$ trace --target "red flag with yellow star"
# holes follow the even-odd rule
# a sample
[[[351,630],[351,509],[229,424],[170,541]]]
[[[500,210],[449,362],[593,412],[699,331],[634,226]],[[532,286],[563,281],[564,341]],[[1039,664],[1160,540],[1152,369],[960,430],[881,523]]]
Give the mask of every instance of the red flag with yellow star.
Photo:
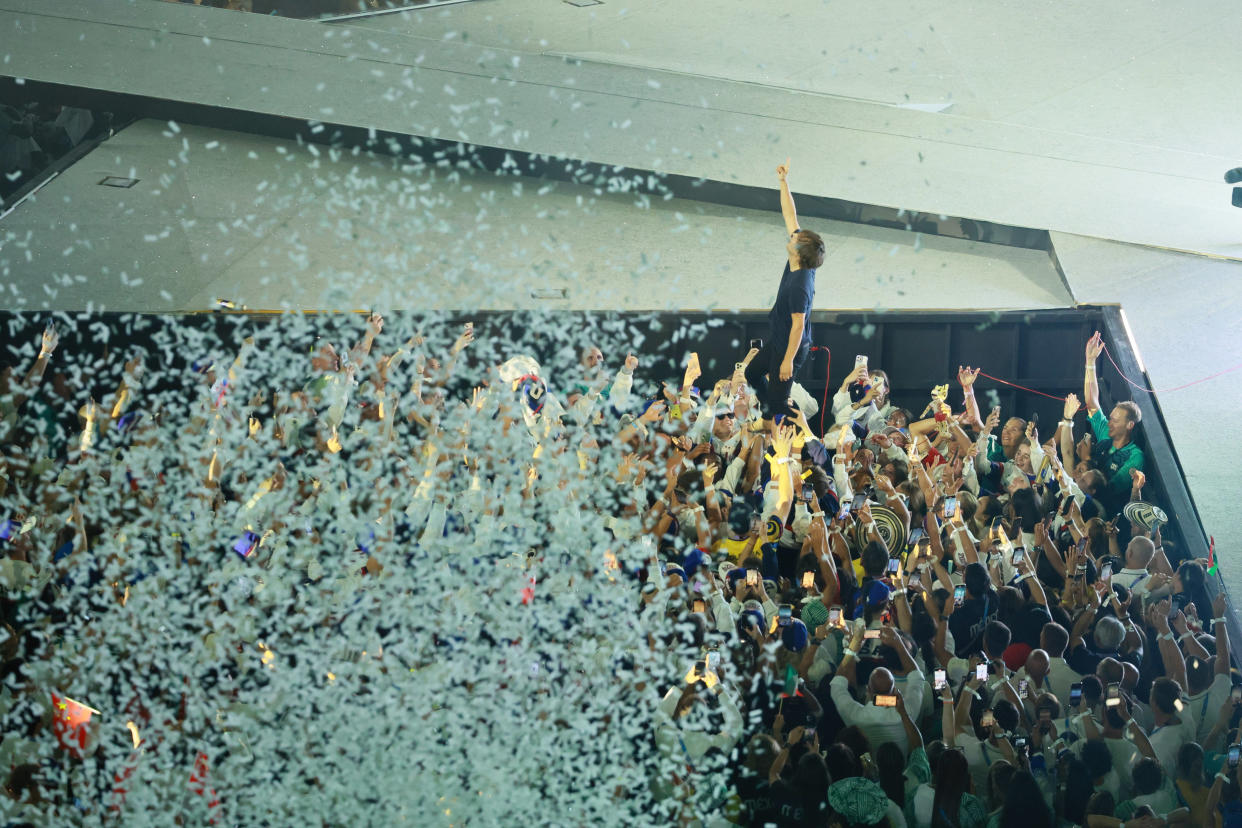
[[[89,737],[89,723],[93,714],[99,714],[98,710],[52,692],[53,716],[52,729],[60,745],[79,758],[84,757]]]

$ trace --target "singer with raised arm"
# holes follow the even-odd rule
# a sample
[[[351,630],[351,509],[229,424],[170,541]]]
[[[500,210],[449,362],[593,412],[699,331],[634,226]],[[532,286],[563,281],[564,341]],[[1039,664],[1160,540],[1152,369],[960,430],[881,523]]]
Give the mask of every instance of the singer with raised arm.
[[[781,210],[788,236],[786,246],[787,260],[769,317],[769,333],[759,353],[746,369],[746,378],[761,402],[764,424],[770,431],[775,415],[791,415],[790,394],[794,377],[811,352],[811,334],[809,318],[814,299],[816,269],[823,263],[825,248],[822,238],[816,233],[800,228],[787,179],[789,159],[777,168],[780,190]]]

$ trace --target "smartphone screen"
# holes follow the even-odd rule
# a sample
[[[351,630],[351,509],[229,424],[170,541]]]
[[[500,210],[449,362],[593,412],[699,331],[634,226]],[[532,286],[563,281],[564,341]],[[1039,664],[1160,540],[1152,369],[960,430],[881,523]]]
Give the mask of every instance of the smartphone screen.
[[[706,661],[708,670],[715,671],[719,665],[720,655],[719,651],[713,651],[715,650],[707,652]]]
[[[911,531],[908,545],[912,548],[916,547],[926,536],[926,533],[924,529],[920,527],[916,527]]]
[[[1112,707],[1120,705],[1120,691],[1119,684],[1114,683],[1110,683],[1107,688],[1106,703],[1106,707]]]
[[[841,508],[837,516],[837,520],[844,520],[850,514],[852,506],[852,502],[846,501],[841,504]]]
[[[944,507],[944,517],[947,519],[954,517],[956,514],[958,505],[956,496],[949,496],[945,498]]]
[[[1026,698],[1027,694],[1028,684],[1028,680],[1022,680],[1019,684],[1017,691],[1019,698]]]
[[[705,613],[705,603],[703,599],[695,599],[693,603],[692,610],[694,613],[701,614]]]
[[[1011,561],[1012,565],[1016,567],[1023,559],[1025,555],[1025,551],[1024,547],[1015,547],[1013,551]]]
[[[807,571],[803,573],[802,578],[801,585],[804,590],[812,589],[814,585],[815,573],[811,571]]]
[[[813,727],[804,727],[803,736],[803,740],[807,742],[812,742],[815,737],[816,729]]]
[[[900,570],[900,561],[895,558],[890,558],[888,568],[888,574],[897,574]]]
[[[997,724],[992,710],[988,710],[983,713],[980,723],[983,728],[992,728]]]
[[[868,357],[865,355],[856,355],[856,361],[855,363],[856,367],[862,365],[868,365]]]
[[[1080,703],[1082,695],[1082,686],[1081,682],[1076,682],[1071,684],[1070,691],[1070,697],[1069,701],[1071,706],[1076,706]]]
[[[707,663],[705,659],[702,659],[695,662],[694,667],[694,675],[696,678],[704,676],[707,672]]]
[[[954,600],[956,605],[959,606],[963,603],[965,597],[966,591],[965,585],[959,585],[955,587],[954,594]]]
[[[0,523],[0,540],[9,540],[19,531],[19,525],[17,521],[11,519]]]
[[[983,663],[976,665],[976,679],[979,681],[986,681],[988,676],[988,665]]]
[[[840,625],[842,617],[842,608],[833,606],[829,611],[828,622],[829,626],[836,626]]]
[[[877,694],[875,698],[875,703],[877,707],[896,707],[896,695]]]
[[[763,346],[763,339],[751,339],[749,343],[750,349],[757,350],[761,350]]]
[[[1107,581],[1111,579],[1112,571],[1112,563],[1105,563],[1101,568],[1099,574],[1099,581]]]
[[[865,493],[856,493],[851,504],[851,509],[855,511],[859,510],[866,502],[867,498]]]
[[[791,620],[792,612],[792,607],[788,605],[782,605],[778,610],[778,626],[788,626]]]
[[[1002,532],[1003,517],[997,516],[999,517],[994,518],[991,524],[990,532],[993,538],[999,537]]]
[[[938,691],[947,687],[947,674],[945,670],[941,669],[934,670],[934,689]]]
[[[749,586],[757,586],[760,581],[760,575],[759,571],[752,569],[748,569],[746,572],[746,584]]]
[[[867,630],[863,636],[865,640],[876,640],[880,638],[880,630]]]
[[[1236,768],[1242,756],[1242,745],[1236,744],[1230,746],[1228,752],[1228,763],[1231,768]]]
[[[804,484],[802,488],[802,499],[806,501],[815,501],[815,491],[813,486],[809,484]]]

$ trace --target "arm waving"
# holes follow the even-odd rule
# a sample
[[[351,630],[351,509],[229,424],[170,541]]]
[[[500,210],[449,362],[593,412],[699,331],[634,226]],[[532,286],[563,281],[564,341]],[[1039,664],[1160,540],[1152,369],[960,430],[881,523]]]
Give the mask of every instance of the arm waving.
[[[787,181],[787,176],[790,164],[788,157],[785,164],[777,166],[777,173],[780,184],[780,202],[782,215],[788,235],[792,235],[799,227],[796,212]]]

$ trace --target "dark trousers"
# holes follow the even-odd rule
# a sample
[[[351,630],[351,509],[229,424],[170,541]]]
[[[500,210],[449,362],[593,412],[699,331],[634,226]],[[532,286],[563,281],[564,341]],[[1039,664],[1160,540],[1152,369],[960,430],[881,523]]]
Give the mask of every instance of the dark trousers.
[[[764,419],[771,419],[778,414],[790,416],[794,413],[788,402],[793,382],[809,352],[809,348],[802,347],[795,353],[791,378],[787,380],[780,380],[780,369],[788,343],[787,332],[779,344],[774,341],[766,341],[755,359],[748,365],[745,375],[746,380],[753,389],[760,402]]]

